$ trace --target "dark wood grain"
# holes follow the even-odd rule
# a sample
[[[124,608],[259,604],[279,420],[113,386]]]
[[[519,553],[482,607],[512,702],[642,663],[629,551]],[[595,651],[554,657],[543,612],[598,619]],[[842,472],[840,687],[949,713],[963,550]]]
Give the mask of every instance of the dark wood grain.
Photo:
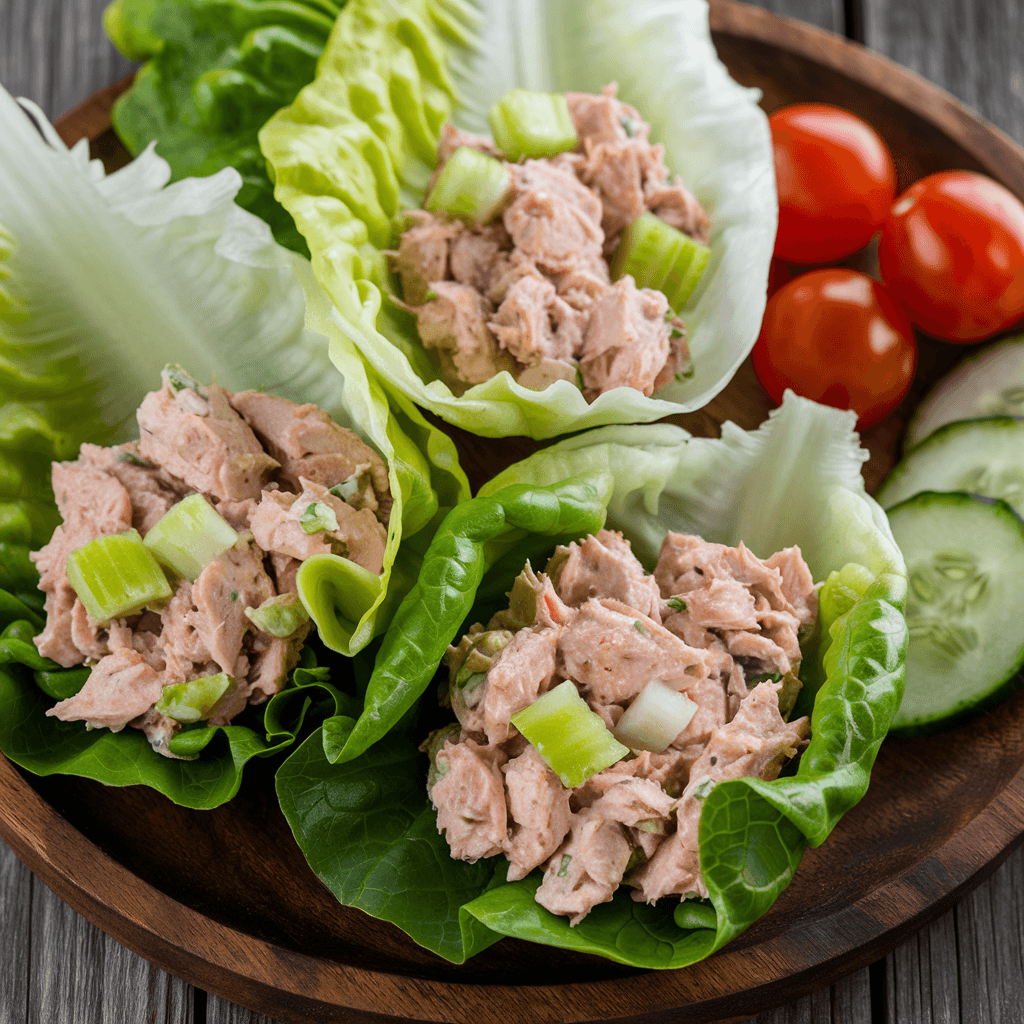
[[[822,978],[862,966],[956,900],[1020,837],[1024,813],[1024,697],[994,716],[935,741],[889,741],[882,750],[871,791],[822,849],[808,852],[795,881],[769,914],[714,960],[671,974],[638,975],[599,961],[506,941],[457,969],[415,948],[396,931],[334,904],[301,862],[262,780],[254,776],[236,802],[213,813],[193,814],[147,794],[110,790],[79,780],[27,780],[9,768],[1,774],[0,828],[23,858],[68,901],[144,954],[214,991],[292,1020],[347,1006],[346,1020],[378,1020],[380,1011],[451,1021],[560,1020],[637,1019],[636,1007],[645,1006],[644,1019],[703,1020],[744,1016],[801,992],[813,993],[784,1011],[782,1019],[821,1019],[826,1008],[864,1016],[864,988],[820,990]],[[953,100],[855,46],[726,2],[712,7],[716,42],[736,78],[764,89],[767,109],[789,99],[813,96],[857,109],[877,126],[896,151],[904,177],[969,159],[1024,194],[1024,156],[1013,143],[977,122]],[[685,420],[692,431],[711,434],[725,417],[752,427],[768,407],[747,367],[708,409]],[[883,473],[900,430],[904,410],[867,438],[875,457],[871,473]],[[893,1013],[900,1013],[915,987],[896,980],[925,961],[913,952],[892,961]],[[909,1013],[947,992],[936,969],[916,985],[922,997]],[[925,385],[949,360],[938,348],[932,362],[923,361]],[[218,864],[220,872],[197,878],[193,863]],[[483,445],[462,439],[468,460]],[[948,943],[936,942],[942,964],[948,962]],[[196,858],[182,861],[182,846]]]

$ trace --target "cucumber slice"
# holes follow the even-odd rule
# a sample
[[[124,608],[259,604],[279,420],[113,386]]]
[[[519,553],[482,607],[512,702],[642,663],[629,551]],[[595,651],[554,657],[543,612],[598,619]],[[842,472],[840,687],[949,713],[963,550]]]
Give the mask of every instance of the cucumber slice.
[[[1024,416],[1024,336],[1018,335],[988,346],[979,353],[963,360],[956,368],[940,381],[919,407],[908,428],[905,443],[907,448],[915,446],[944,424],[957,420],[996,415]]]
[[[1018,674],[1024,662],[1024,523],[1003,500],[983,501],[962,493],[922,492],[890,509],[889,522],[907,563],[909,584],[906,614],[910,635],[905,696],[890,729],[896,734],[914,735],[934,732],[973,718],[1024,685],[1024,677]]]
[[[961,491],[986,497],[1004,499],[1019,515],[1024,516],[1024,421],[1006,415],[980,419],[956,421],[942,426],[909,452],[882,484],[875,498],[886,509],[923,490],[942,491]]]

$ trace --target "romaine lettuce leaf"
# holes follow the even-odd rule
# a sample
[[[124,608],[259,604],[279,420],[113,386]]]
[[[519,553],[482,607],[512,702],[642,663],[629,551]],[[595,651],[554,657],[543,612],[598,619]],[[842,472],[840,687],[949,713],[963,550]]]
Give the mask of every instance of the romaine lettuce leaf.
[[[131,87],[116,102],[111,115],[115,129],[133,156],[141,154],[152,141],[171,168],[172,180],[209,175],[231,165],[244,179],[235,202],[269,223],[279,244],[308,255],[308,249],[290,217],[276,201],[255,134],[272,113],[291,102],[299,90],[315,77],[316,66],[343,0],[115,0],[104,11],[104,26],[113,43],[131,60],[144,61]]]
[[[152,149],[109,177],[81,143],[69,152],[37,109],[32,113],[46,141],[10,97],[0,89],[0,133],[8,142],[0,151],[0,295],[0,498],[0,515],[27,528],[36,547],[47,541],[55,516],[48,480],[50,460],[72,456],[81,442],[113,443],[136,435],[134,413],[144,394],[158,386],[162,366],[179,362],[198,380],[214,380],[234,390],[264,387],[285,398],[318,404],[373,445],[387,462],[394,501],[382,576],[371,576],[346,559],[325,555],[303,569],[301,593],[325,641],[336,650],[352,654],[386,625],[389,584],[399,545],[469,493],[450,439],[427,424],[407,400],[392,415],[384,387],[345,336],[337,316],[305,259],[276,245],[265,223],[232,202],[241,180],[233,169],[168,185],[169,167]],[[396,578],[396,588],[408,587],[418,564],[414,545]]]
[[[608,423],[645,422],[703,406],[724,386],[755,343],[762,315],[777,214],[771,139],[755,93],[731,81],[710,40],[705,0],[638,0],[634,2],[558,0],[485,0],[477,7],[452,0],[350,0],[335,25],[314,81],[265,125],[258,136],[276,184],[275,192],[310,245],[314,270],[343,317],[346,333],[380,374],[409,397],[454,424],[488,437],[527,434],[538,439]],[[488,105],[510,88],[598,90],[609,81],[652,122],[652,138],[665,144],[667,165],[682,175],[712,216],[711,260],[684,313],[695,367],[693,379],[674,382],[650,399],[629,388],[615,389],[588,406],[576,386],[563,380],[538,393],[524,389],[505,372],[455,398],[418,340],[414,320],[389,301],[395,290],[382,251],[395,242],[393,219],[402,209],[420,204],[432,166],[440,127],[447,117],[469,130],[485,131]]]
[[[422,586],[411,592],[398,615],[411,631],[432,630],[433,642],[402,650],[382,646],[367,691],[390,676],[390,698],[406,715],[366,755],[330,769],[354,725],[352,717],[331,719],[279,768],[277,785],[282,807],[309,862],[341,901],[399,924],[419,943],[458,963],[503,934],[606,957],[638,968],[678,968],[711,954],[765,913],[794,874],[805,847],[822,844],[841,816],[866,792],[872,763],[902,696],[907,633],[903,612],[907,572],[884,515],[865,491],[859,470],[864,457],[852,428],[856,417],[787,394],[784,404],[759,430],[747,432],[727,423],[719,440],[695,438],[671,425],[609,427],[565,440],[505,470],[440,527],[432,543],[459,563],[449,567],[444,594]],[[622,891],[573,928],[532,901],[537,876],[505,884],[503,859],[494,859],[492,874],[477,864],[470,873],[436,873],[448,854],[446,840],[428,827],[432,811],[425,792],[427,757],[414,758],[411,745],[436,719],[421,700],[419,726],[405,709],[435,676],[439,646],[457,636],[480,565],[480,551],[467,543],[467,524],[483,524],[489,501],[501,506],[509,493],[543,507],[569,478],[579,493],[592,481],[592,494],[607,511],[607,527],[623,531],[642,561],[651,567],[667,530],[698,533],[710,540],[734,545],[741,540],[762,557],[793,543],[800,546],[816,580],[827,578],[843,600],[829,598],[816,634],[805,644],[802,668],[813,735],[795,773],[771,782],[745,778],[718,784],[705,800],[700,826],[701,864],[710,895],[709,901],[637,905]],[[524,557],[553,542],[540,536],[489,529],[480,594],[507,590]],[[385,761],[405,786],[400,811],[370,787]],[[369,858],[358,820],[374,819],[374,840],[388,856]],[[372,874],[373,891],[402,893],[400,912],[393,901],[365,898]],[[422,787],[417,798],[407,777],[414,774]]]

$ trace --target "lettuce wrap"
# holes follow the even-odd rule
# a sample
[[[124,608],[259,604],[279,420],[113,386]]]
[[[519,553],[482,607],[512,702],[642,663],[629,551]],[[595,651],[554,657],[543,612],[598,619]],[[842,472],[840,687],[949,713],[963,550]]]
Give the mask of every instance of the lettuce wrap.
[[[7,93],[0,89],[0,133],[9,142],[0,151],[0,506],[0,588],[38,615],[41,603],[27,551],[44,545],[59,519],[49,482],[51,461],[74,458],[80,443],[113,444],[136,435],[134,412],[143,396],[156,385],[166,362],[182,363],[196,377],[235,389],[264,387],[301,403],[314,402],[373,446],[387,462],[393,503],[382,576],[374,576],[348,560],[324,554],[303,566],[300,593],[326,645],[349,657],[385,628],[390,614],[413,581],[433,524],[469,492],[452,443],[400,395],[391,410],[385,388],[348,341],[306,260],[276,244],[266,224],[232,202],[242,182],[234,169],[169,185],[170,168],[152,149],[109,177],[83,143],[68,151],[38,109],[26,104],[35,126]],[[41,712],[30,675],[16,673],[5,678],[2,750],[28,768],[36,755],[61,744],[30,722]],[[113,784],[132,774],[113,760],[134,764],[141,756],[131,735],[104,735],[104,749],[125,750],[89,772]],[[75,771],[80,761],[57,758],[48,770]],[[239,771],[246,755],[222,749]],[[17,610],[10,622],[38,622]],[[19,695],[24,685],[33,690],[28,704]],[[182,796],[192,782],[168,789]],[[221,785],[216,802],[232,795]]]
[[[235,201],[270,224],[278,243],[308,256],[308,249],[290,217],[276,201],[256,136],[263,123],[315,77],[316,64],[344,0],[289,0],[282,2],[231,0],[115,0],[104,11],[104,26],[112,42],[130,60],[144,62],[130,88],[117,99],[111,114],[115,130],[133,156],[140,155],[152,141],[170,166],[173,179],[209,175],[232,165],[244,179]]]
[[[708,956],[765,913],[791,878],[806,847],[822,844],[841,816],[865,794],[875,756],[902,697],[907,639],[905,619],[906,569],[882,511],[864,490],[854,416],[788,394],[782,407],[753,433],[726,423],[720,439],[694,438],[673,425],[608,427],[561,442],[505,470],[447,518],[436,533],[418,582],[398,610],[377,658],[360,715],[330,718],[289,756],[276,774],[280,803],[312,868],[341,902],[400,925],[416,942],[458,964],[505,935],[603,956],[639,968],[675,968]],[[812,738],[793,772],[772,782],[749,778],[719,783],[705,800],[699,830],[701,869],[711,897],[706,901],[663,900],[654,907],[635,903],[621,890],[573,929],[533,900],[540,872],[508,884],[503,857],[470,865],[452,860],[425,791],[428,760],[416,747],[438,720],[432,683],[447,643],[495,609],[528,556],[540,567],[557,542],[604,526],[623,531],[643,563],[651,566],[668,529],[731,545],[742,541],[761,557],[796,543],[821,587],[818,625],[804,647],[801,703],[793,715],[812,714]]]
[[[760,326],[777,217],[772,148],[766,118],[757,106],[757,93],[733,83],[714,52],[705,0],[639,0],[635,3],[508,0],[486,0],[479,6],[423,0],[350,0],[336,22],[314,82],[302,89],[291,106],[276,113],[258,134],[275,182],[275,195],[292,216],[311,249],[314,271],[339,311],[348,336],[381,375],[410,398],[454,424],[484,436],[529,435],[538,439],[605,424],[650,421],[701,407],[723,388],[752,347]],[[614,80],[621,99],[634,105],[652,125],[651,141],[664,143],[668,168],[681,175],[712,218],[711,255],[707,270],[683,311],[695,372],[691,379],[673,381],[650,399],[630,388],[617,388],[588,405],[577,386],[559,380],[541,392],[530,391],[504,372],[456,397],[419,341],[414,319],[394,304],[395,286],[383,254],[397,239],[396,214],[420,205],[434,164],[440,128],[448,118],[467,130],[487,132],[487,107],[509,89],[597,91]]]

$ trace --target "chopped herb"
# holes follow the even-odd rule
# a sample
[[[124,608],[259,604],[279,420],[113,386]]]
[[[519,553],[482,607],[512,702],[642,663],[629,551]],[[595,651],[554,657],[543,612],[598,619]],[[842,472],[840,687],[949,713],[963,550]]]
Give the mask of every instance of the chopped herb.
[[[348,502],[357,496],[360,486],[360,475],[358,471],[330,488],[328,492],[344,501]]]
[[[687,605],[685,601],[678,597],[670,597],[667,602],[668,606],[679,612],[687,610]]]
[[[433,290],[428,290],[425,296],[425,302],[433,301],[439,298],[438,293]]]
[[[716,781],[706,775],[696,787],[693,794],[696,799],[703,800],[712,792],[716,785]]]
[[[563,855],[557,872],[557,877],[565,877],[572,860],[573,859],[571,855]]]
[[[686,333],[685,330],[676,327],[672,327],[670,331],[670,338],[685,337]]]
[[[309,504],[299,520],[302,529],[308,534],[324,531],[337,531],[339,527],[334,509],[329,505],[323,502],[314,502]]]
[[[127,463],[145,468],[152,468],[151,463],[130,451],[125,451],[118,453],[115,460],[120,463]]]
[[[232,602],[236,602],[238,598],[238,592],[236,591],[232,591],[230,595],[230,598]]]
[[[649,635],[648,631],[640,621],[641,620],[634,620],[634,626],[638,632],[644,635]]]
[[[695,371],[692,366],[688,366],[687,368],[675,374],[675,380],[682,381],[690,380],[694,375]]]
[[[176,364],[167,364],[162,371],[161,375],[174,391],[189,389],[193,391],[202,398],[206,399],[207,395],[205,389],[180,366]]]
[[[769,672],[752,673],[748,678],[748,687],[765,681],[775,683],[779,682],[782,678],[782,674],[778,672],[768,673]]]

